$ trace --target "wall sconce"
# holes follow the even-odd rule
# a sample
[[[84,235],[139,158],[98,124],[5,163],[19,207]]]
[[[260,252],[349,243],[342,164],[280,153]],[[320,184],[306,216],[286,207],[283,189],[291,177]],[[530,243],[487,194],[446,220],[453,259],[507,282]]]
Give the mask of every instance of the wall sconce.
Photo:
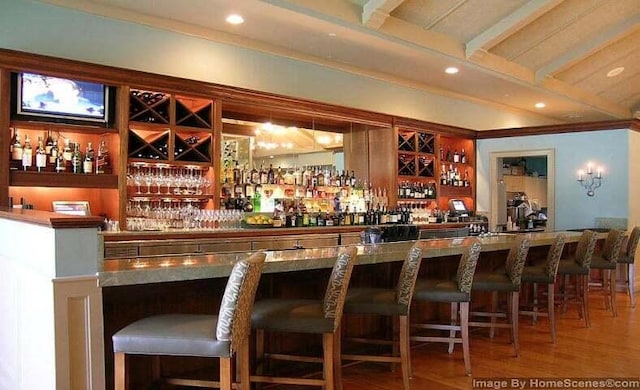
[[[578,176],[577,180],[581,186],[587,190],[587,195],[591,197],[595,196],[595,189],[601,187],[602,175],[602,170],[599,166],[596,170],[594,175],[592,164],[588,162],[586,174],[584,170],[578,170]]]

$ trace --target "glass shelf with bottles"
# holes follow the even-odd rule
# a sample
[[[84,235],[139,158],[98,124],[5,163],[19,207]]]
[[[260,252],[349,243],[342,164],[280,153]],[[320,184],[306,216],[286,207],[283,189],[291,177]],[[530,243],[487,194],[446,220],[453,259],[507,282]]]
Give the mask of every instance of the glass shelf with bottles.
[[[10,172],[10,185],[17,186],[35,186],[54,187],[117,188],[117,176],[113,175],[112,163],[107,142],[107,138],[115,135],[108,134],[104,136],[93,134],[75,134],[56,132],[49,130],[26,130],[14,128],[10,142],[9,166]],[[32,141],[37,136],[37,142]]]
[[[212,183],[209,177],[209,168],[193,165],[175,165],[163,163],[130,162],[127,166],[127,195],[130,200],[151,201],[164,201],[207,202],[214,197],[211,192]]]
[[[452,163],[447,164],[443,163],[440,168],[439,183],[441,189],[448,188],[468,189],[470,192],[471,186],[471,180],[472,172],[470,167],[460,167],[456,164]]]
[[[435,200],[437,197],[437,192],[436,183],[432,181],[425,182],[423,181],[402,181],[398,184],[397,191],[397,203],[418,202],[426,202]]]

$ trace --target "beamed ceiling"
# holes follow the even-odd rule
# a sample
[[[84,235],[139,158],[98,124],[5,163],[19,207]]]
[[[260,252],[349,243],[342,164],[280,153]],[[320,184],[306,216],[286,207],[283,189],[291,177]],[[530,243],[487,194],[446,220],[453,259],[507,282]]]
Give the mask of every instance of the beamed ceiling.
[[[450,96],[521,112],[528,111],[545,117],[554,124],[627,119],[640,116],[640,0],[319,0],[70,0],[42,0],[50,3],[190,34],[328,66]],[[240,26],[231,26],[223,20],[230,11],[242,14],[246,22]],[[453,76],[443,73],[448,66],[459,67],[459,73]],[[625,68],[617,77],[607,77],[608,73],[617,68]],[[544,110],[533,107],[536,102],[546,102]]]

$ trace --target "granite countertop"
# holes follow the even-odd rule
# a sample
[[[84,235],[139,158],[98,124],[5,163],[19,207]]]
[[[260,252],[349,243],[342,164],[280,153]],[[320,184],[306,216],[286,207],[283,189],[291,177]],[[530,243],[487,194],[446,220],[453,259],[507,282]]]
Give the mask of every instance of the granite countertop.
[[[105,260],[98,275],[99,285],[103,287],[225,277],[228,276],[234,263],[240,259],[245,257],[251,252],[229,252],[225,253],[145,257]],[[459,255],[472,240],[479,239],[482,244],[482,252],[488,252],[508,249],[515,238],[513,234],[501,234],[479,238],[475,237],[436,239],[390,243],[357,245],[358,251],[357,264],[371,264],[398,261],[402,261],[410,247],[416,242],[423,250],[424,261],[435,260],[441,256]],[[332,267],[340,247],[322,247],[306,249],[277,251],[268,251],[263,273],[273,273]],[[530,233],[532,246],[551,245],[556,233]],[[568,242],[577,242],[581,234],[577,232],[565,232]]]

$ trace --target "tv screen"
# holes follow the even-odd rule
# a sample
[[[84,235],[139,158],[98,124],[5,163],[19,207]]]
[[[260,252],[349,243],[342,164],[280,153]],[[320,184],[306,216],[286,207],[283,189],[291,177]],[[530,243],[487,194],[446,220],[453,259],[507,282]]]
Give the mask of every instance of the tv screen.
[[[108,94],[109,88],[103,84],[91,82],[74,80],[31,73],[18,73],[17,78],[17,90],[16,113],[23,116],[57,119],[61,121],[68,120],[107,123],[109,119],[109,98]]]

